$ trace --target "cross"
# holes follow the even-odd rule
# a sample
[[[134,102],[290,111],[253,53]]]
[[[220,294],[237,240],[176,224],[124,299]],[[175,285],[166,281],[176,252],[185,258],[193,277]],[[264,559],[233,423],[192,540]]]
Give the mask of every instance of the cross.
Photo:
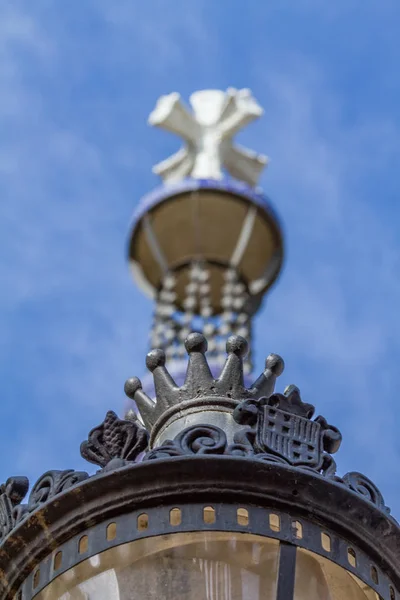
[[[229,88],[226,92],[218,90],[204,90],[193,93],[190,98],[193,114],[186,109],[177,93],[161,96],[149,118],[149,125],[157,126],[180,136],[186,143],[180,150],[155,166],[152,170],[166,182],[176,181],[187,177],[202,179],[223,179],[223,168],[234,177],[255,187],[262,170],[267,164],[267,157],[242,147],[233,144],[232,139],[237,132],[251,122],[262,115],[263,111],[248,89]]]

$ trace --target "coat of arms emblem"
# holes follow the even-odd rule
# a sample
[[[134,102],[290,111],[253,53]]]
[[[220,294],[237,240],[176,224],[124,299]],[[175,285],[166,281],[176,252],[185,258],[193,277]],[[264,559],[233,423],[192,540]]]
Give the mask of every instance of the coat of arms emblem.
[[[235,410],[235,419],[242,424],[252,425],[251,429],[244,432],[248,441],[251,437],[251,444],[256,453],[265,460],[278,460],[297,467],[308,468],[330,476],[335,473],[336,466],[331,454],[338,450],[341,440],[341,434],[337,428],[328,424],[322,416],[313,419],[314,409],[313,405],[302,402],[298,388],[290,385],[283,394],[274,394],[269,397],[258,400],[246,400]]]

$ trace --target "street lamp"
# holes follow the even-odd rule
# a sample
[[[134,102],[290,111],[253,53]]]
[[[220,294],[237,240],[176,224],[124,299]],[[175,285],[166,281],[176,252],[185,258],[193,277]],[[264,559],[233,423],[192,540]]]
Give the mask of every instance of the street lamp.
[[[322,416],[314,417],[314,407],[302,400],[297,386],[289,385],[282,394],[275,391],[275,382],[285,369],[283,359],[274,353],[267,357],[263,373],[251,384],[248,372],[248,342],[240,335],[224,335],[226,322],[219,317],[228,294],[221,283],[224,272],[235,270],[236,282],[241,276],[246,284],[246,302],[230,314],[231,330],[241,327],[241,314],[250,319],[255,303],[276,277],[282,257],[282,245],[276,218],[253,200],[255,192],[234,189],[230,199],[216,175],[215,156],[209,165],[196,157],[192,139],[187,153],[158,168],[165,174],[186,168],[200,178],[191,194],[185,181],[186,202],[204,202],[211,220],[220,192],[228,201],[247,203],[247,212],[257,205],[253,220],[265,219],[277,248],[269,254],[273,270],[264,267],[262,285],[250,288],[247,269],[238,261],[234,266],[220,253],[220,262],[190,246],[192,235],[184,236],[185,260],[166,263],[152,283],[157,306],[153,335],[161,340],[161,348],[151,350],[145,360],[154,383],[143,385],[137,377],[127,380],[124,390],[136,407],[122,420],[111,410],[81,445],[81,456],[101,468],[93,475],[73,470],[47,472],[34,484],[24,504],[29,485],[25,477],[12,477],[0,488],[0,600],[271,600],[400,600],[400,529],[375,485],[359,472],[338,477],[333,456],[341,444],[341,433]],[[186,331],[197,310],[191,303],[190,319],[185,321],[186,300],[193,297],[192,266],[209,273],[208,308],[200,317],[215,328],[211,353],[203,333]],[[147,244],[156,248],[168,235],[161,227],[157,242],[149,232],[149,215],[143,208],[134,225],[129,254],[138,274],[147,284],[152,276],[146,244],[136,244],[138,233],[147,229]],[[228,145],[220,155],[232,171],[238,158]],[[157,114],[170,115],[178,99],[167,96]],[[204,168],[215,177],[214,186],[201,178]],[[240,172],[249,178],[255,163],[250,160]],[[186,374],[182,377],[182,347],[188,355]],[[168,357],[180,379],[176,381],[165,365]],[[158,198],[147,208],[154,211],[166,200]],[[221,365],[221,341],[223,337],[227,355]],[[205,199],[211,188],[215,200],[209,206]],[[173,193],[167,195],[169,211],[173,210]],[[244,96],[252,101],[248,91],[237,101],[243,109]],[[178,282],[183,271],[188,287]],[[174,277],[174,286],[164,286],[169,277]],[[175,305],[173,312],[164,310],[167,303]],[[235,113],[226,110],[232,125]],[[169,338],[159,325],[174,333]],[[193,103],[200,112],[198,95]],[[258,166],[263,160],[253,156]],[[209,146],[205,158],[212,154]]]
[[[232,336],[227,343],[228,357],[219,379],[213,379],[205,355],[207,345],[203,335],[194,333],[185,340],[189,359],[186,381],[180,389],[174,385],[164,365],[166,357],[162,351],[151,351],[146,361],[154,376],[158,395],[156,404],[145,395],[137,378],[126,381],[126,392],[137,402],[147,428],[137,420],[121,420],[110,411],[101,425],[92,430],[80,449],[84,457],[102,467],[94,476],[72,471],[46,473],[32,488],[27,505],[20,504],[28,485],[24,478],[10,479],[3,488],[1,497],[2,537],[0,560],[4,598],[48,600],[156,599],[233,600],[352,600],[373,599],[396,600],[399,596],[400,529],[373,483],[358,473],[350,473],[341,478],[336,475],[332,454],[340,447],[341,434],[322,417],[313,418],[314,408],[301,400],[298,388],[291,386],[282,394],[273,392],[276,378],[283,370],[283,360],[275,354],[267,358],[265,371],[250,389],[243,385],[243,360],[248,346],[243,338]],[[213,411],[227,415],[224,427],[214,426],[211,415]]]

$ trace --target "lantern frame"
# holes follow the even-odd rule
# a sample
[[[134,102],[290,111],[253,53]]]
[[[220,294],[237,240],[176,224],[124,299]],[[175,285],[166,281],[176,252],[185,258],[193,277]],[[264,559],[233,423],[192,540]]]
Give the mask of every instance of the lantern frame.
[[[15,528],[3,542],[0,552],[0,568],[9,589],[0,597],[7,599],[30,600],[61,574],[86,559],[115,546],[143,538],[174,533],[201,531],[244,532],[280,540],[280,559],[277,600],[288,600],[293,592],[297,548],[302,548],[329,559],[352,573],[369,586],[384,600],[400,598],[400,577],[398,568],[400,555],[400,530],[395,520],[359,493],[322,477],[291,467],[236,456],[188,456],[155,460],[129,465],[90,477],[45,502]],[[215,512],[215,523],[204,523],[204,507],[212,507]],[[181,512],[180,525],[171,525],[170,510],[178,508]],[[115,537],[108,541],[106,531],[110,523],[115,523]],[[323,534],[330,538],[331,552],[324,550],[321,540]],[[141,515],[147,515],[147,528],[139,530],[138,520]],[[270,526],[270,515],[275,515],[280,523],[278,531]],[[79,541],[87,535],[87,550],[79,553]],[[239,508],[247,514],[247,524],[237,517]],[[354,566],[349,561],[349,550],[357,562]],[[303,533],[298,537],[298,523]]]

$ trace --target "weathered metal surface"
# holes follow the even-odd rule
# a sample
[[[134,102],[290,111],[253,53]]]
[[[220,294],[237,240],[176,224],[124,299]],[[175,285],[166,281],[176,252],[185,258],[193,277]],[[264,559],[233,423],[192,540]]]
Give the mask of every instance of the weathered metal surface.
[[[364,554],[382,573],[382,581],[389,579],[395,588],[400,589],[400,530],[397,524],[387,513],[339,482],[287,465],[259,461],[243,457],[196,454],[130,465],[89,478],[49,500],[19,524],[4,540],[0,550],[0,575],[3,588],[0,598],[10,600],[22,583],[47,556],[53,556],[59,547],[75,536],[81,535],[99,523],[108,522],[133,511],[143,512],[153,507],[172,506],[186,507],[195,503],[249,505],[288,513],[292,520],[305,520],[341,539]],[[253,518],[251,531],[255,531],[255,522]],[[336,561],[335,554],[330,559]]]

